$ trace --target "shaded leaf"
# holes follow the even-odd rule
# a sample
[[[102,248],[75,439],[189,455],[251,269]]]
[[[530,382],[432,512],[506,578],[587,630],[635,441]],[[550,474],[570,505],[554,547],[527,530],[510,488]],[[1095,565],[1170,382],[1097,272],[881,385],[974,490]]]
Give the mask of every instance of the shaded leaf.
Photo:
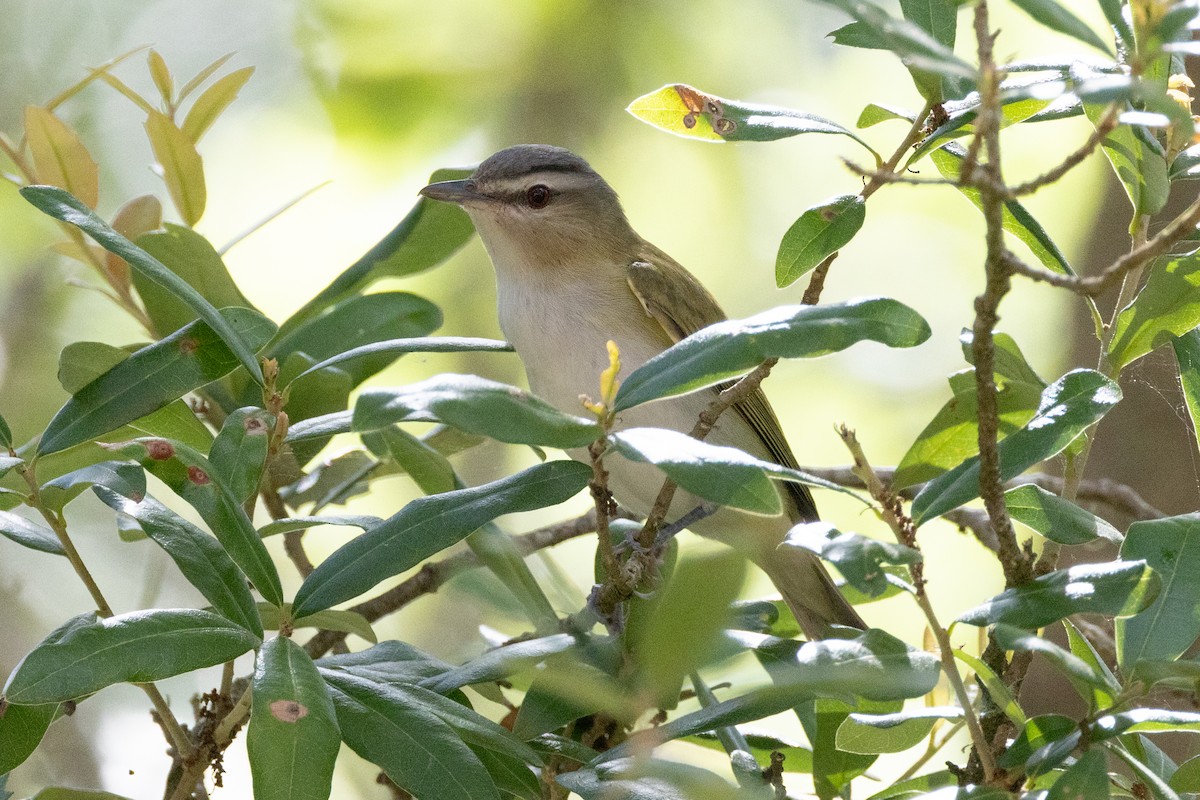
[[[79,227],[107,250],[121,256],[137,271],[144,274],[152,281],[166,288],[193,308],[201,318],[213,328],[255,380],[261,383],[262,375],[252,347],[248,346],[233,328],[210,303],[192,287],[143,250],[115,231],[69,193],[55,187],[27,186],[20,189],[22,196],[37,208],[50,216]]]
[[[1013,433],[999,443],[1000,479],[1004,481],[1015,477],[1029,467],[1057,454],[1105,414],[1122,397],[1118,385],[1096,371],[1079,369],[1068,373],[1043,391],[1037,413],[1023,428]],[[929,482],[913,501],[912,516],[914,523],[918,525],[979,496],[979,457],[975,456]]]
[[[1032,484],[1025,484],[1005,491],[1005,503],[1012,518],[1031,528],[1050,540],[1063,544],[1080,544],[1101,538],[1119,545],[1123,538],[1112,525],[1075,504]]]
[[[194,226],[203,215],[207,201],[205,179],[202,160],[195,148],[194,142],[166,115],[156,111],[149,114],[145,126],[155,157],[162,171],[162,176],[176,209],[187,225]]]
[[[188,609],[157,609],[101,618],[91,611],[67,621],[27,654],[10,676],[3,692],[9,701],[20,704],[52,703],[79,698],[119,682],[150,682],[229,661],[259,645],[261,639],[238,625],[210,612]]]
[[[956,659],[968,665],[975,674],[976,678],[984,687],[990,696],[993,703],[1018,727],[1025,725],[1027,720],[1024,712],[1007,687],[990,667],[979,658],[961,649],[955,649],[953,654]]]
[[[1138,615],[1116,621],[1116,638],[1118,661],[1122,669],[1129,670],[1140,660],[1173,660],[1188,650],[1200,634],[1200,622],[1195,611],[1200,604],[1200,589],[1195,578],[1200,572],[1200,514],[1190,514],[1164,519],[1140,521],[1131,524],[1121,549],[1121,559],[1145,561],[1161,579],[1161,588],[1155,601]]]
[[[562,633],[513,643],[490,650],[467,663],[424,681],[421,686],[443,694],[466,685],[495,681],[525,670],[556,654],[564,652],[579,645],[581,640],[570,634]]]
[[[263,627],[255,602],[247,586],[242,572],[215,538],[190,523],[151,497],[145,496],[131,497],[106,486],[96,486],[93,491],[106,504],[115,510],[136,520],[142,531],[168,554],[184,576],[212,605],[216,611],[262,639]]]
[[[1183,337],[1200,325],[1200,255],[1192,254],[1178,257],[1164,257],[1155,262],[1151,268],[1145,284],[1132,303],[1118,314],[1108,349],[1108,358],[1115,369],[1120,369],[1176,337]]]
[[[1038,23],[1057,32],[1065,34],[1094,47],[1111,56],[1111,48],[1085,23],[1066,8],[1053,0],[1013,0],[1013,3],[1024,11]]]
[[[252,304],[238,288],[218,252],[206,238],[192,229],[170,223],[163,223],[163,231],[139,232],[135,243],[191,287],[216,308],[232,307],[253,308]],[[134,272],[133,282],[157,331],[162,335],[177,330],[198,318],[198,312],[170,288],[155,281],[143,273]]]
[[[894,300],[883,298],[866,298],[846,302],[817,305],[780,306],[743,320],[727,320],[711,325],[684,339],[639,367],[624,380],[617,394],[614,410],[621,411],[651,400],[698,390],[750,371],[768,358],[816,357],[844,349],[860,341],[873,340],[894,347],[910,347],[922,343],[930,336],[929,326],[917,312]]]
[[[165,338],[141,349],[75,393],[49,423],[38,445],[38,455],[52,453],[112,431],[125,424],[139,419],[192,391],[228,373],[238,365],[238,359],[206,321],[196,321]],[[256,348],[261,346],[275,329],[271,322],[252,310],[234,308],[221,311],[222,324],[230,329],[243,347]]]
[[[725,800],[746,795],[720,777],[702,768],[676,762],[646,758],[630,758],[555,775],[556,782],[585,800],[607,800],[618,797],[622,800]]]
[[[1102,142],[1102,149],[1130,199],[1135,213],[1144,216],[1151,216],[1161,210],[1166,202],[1169,191],[1168,169],[1162,147],[1153,136],[1139,127],[1122,124],[1114,128]],[[1098,124],[1106,112],[1106,106],[1086,102],[1083,109],[1093,125]]]
[[[97,485],[107,487],[128,497],[142,497],[146,490],[145,473],[139,465],[123,462],[109,461],[87,466],[50,480],[40,488],[39,493],[44,506],[58,512],[69,502],[90,486]]]
[[[837,747],[847,752],[865,754],[897,753],[906,750],[924,740],[939,720],[947,719],[956,721],[963,718],[962,709],[957,707],[933,707],[928,706],[890,714],[875,714],[851,713],[839,727],[836,736]]]
[[[62,188],[77,197],[86,207],[95,208],[99,197],[99,175],[98,166],[80,139],[77,133],[50,110],[37,106],[27,106],[25,110],[25,133],[38,182]]]
[[[264,643],[258,655],[252,687],[252,706],[246,741],[255,797],[259,800],[324,800],[330,796],[333,770],[341,739],[338,721],[330,693],[312,661],[302,648],[289,638],[276,637]]]
[[[1160,578],[1142,561],[1117,561],[1100,564],[1085,564],[1055,571],[1003,592],[959,616],[958,621],[979,626],[1004,623],[1031,630],[1042,627],[1076,613],[1096,613],[1120,617],[1133,615],[1145,608],[1153,601],[1160,588]]]
[[[1111,706],[1115,701],[1120,691],[1121,684],[1091,643],[1081,632],[1070,619],[1063,619],[1062,624],[1066,632],[1071,653],[1085,662],[1099,675],[1103,676],[1106,686],[1093,688],[1091,700],[1094,708],[1101,709]]]
[[[349,542],[320,564],[301,586],[295,597],[294,610],[297,616],[304,616],[361,594],[385,579],[412,567],[428,557],[461,540],[485,523],[504,514],[547,507],[565,501],[584,487],[592,474],[589,467],[572,461],[553,461],[537,465],[513,476],[480,486],[417,499],[383,523]]]
[[[58,713],[60,706],[54,703],[35,705],[19,705],[10,703],[4,707],[4,711],[0,718],[0,776],[6,775],[26,760],[35,750]],[[0,791],[4,787],[0,782]]]
[[[131,241],[135,241],[142,235],[162,226],[162,205],[157,197],[148,194],[138,196],[128,201],[120,207],[112,219],[112,228],[122,236]],[[119,286],[129,286],[131,279],[131,270],[129,264],[121,257],[111,252],[104,252],[105,268],[111,280]]]
[[[451,669],[451,665],[407,643],[396,640],[385,641],[361,651],[326,656],[316,662],[321,671],[335,671],[348,673],[372,682],[393,685],[410,685],[446,672]]]
[[[1001,623],[994,628],[995,641],[1006,650],[1029,652],[1039,654],[1070,681],[1084,700],[1090,701],[1097,692],[1108,694],[1113,691],[1119,691],[1119,686],[1112,686],[1105,675],[1083,660],[1049,640],[1024,629]]]
[[[382,522],[382,518],[366,515],[331,515],[327,516],[293,517],[276,520],[259,528],[259,536],[263,538],[292,531],[302,530],[322,525],[339,526],[351,526],[366,530]]]
[[[359,431],[375,430],[402,421],[441,421],[471,433],[478,433],[504,442],[569,448],[585,446],[601,436],[602,430],[596,422],[565,414],[542,400],[512,386],[471,375],[445,374],[403,387],[365,390],[359,397],[354,407],[353,428]]]
[[[505,341],[481,338],[465,337],[412,337],[414,338],[392,339],[375,342],[339,352],[314,365],[292,379],[293,382],[322,369],[361,359],[383,356],[395,356],[415,352],[513,352],[513,347]]]
[[[839,195],[805,211],[788,230],[782,239],[776,259],[776,284],[781,288],[791,284],[818,265],[828,256],[844,247],[854,236],[862,226],[865,218],[865,200],[859,195]]]
[[[269,441],[275,427],[275,416],[261,408],[241,408],[227,416],[211,447],[209,454],[210,463],[239,502],[244,502],[257,494],[268,451]]]
[[[1200,329],[1194,329],[1172,340],[1180,382],[1193,432],[1198,445],[1200,445]]]

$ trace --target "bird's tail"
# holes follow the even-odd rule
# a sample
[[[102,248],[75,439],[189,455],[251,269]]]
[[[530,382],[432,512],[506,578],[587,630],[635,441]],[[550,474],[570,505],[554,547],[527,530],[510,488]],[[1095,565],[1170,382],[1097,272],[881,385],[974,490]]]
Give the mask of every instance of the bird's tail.
[[[826,638],[832,625],[847,626],[865,630],[868,626],[840,592],[817,556],[800,548],[784,546],[776,548],[758,562],[768,575],[797,619],[807,639]]]

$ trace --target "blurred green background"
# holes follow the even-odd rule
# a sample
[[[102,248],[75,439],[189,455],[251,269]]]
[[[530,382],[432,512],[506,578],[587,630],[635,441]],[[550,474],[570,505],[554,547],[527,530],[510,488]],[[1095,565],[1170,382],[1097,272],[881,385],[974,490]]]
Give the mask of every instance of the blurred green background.
[[[92,67],[139,45],[154,45],[182,82],[221,54],[236,51],[226,69],[255,66],[253,79],[201,144],[208,184],[208,209],[197,229],[219,247],[303,192],[329,183],[230,250],[225,260],[247,296],[279,322],[393,227],[435,167],[474,163],[510,143],[548,142],[579,151],[618,189],[636,229],[698,274],[735,317],[800,299],[805,281],[780,291],[773,284],[774,256],[781,235],[805,208],[861,185],[839,160],[862,155],[842,137],[807,136],[770,144],[714,145],[674,138],[640,123],[622,111],[631,100],[666,83],[686,82],[718,95],[809,110],[851,126],[868,101],[915,109],[922,105],[906,74],[886,53],[835,48],[824,35],[846,21],[827,7],[790,0],[623,2],[616,0],[310,0],[98,2],[91,0],[0,0],[0,130],[16,139],[25,105],[43,103]],[[836,261],[823,299],[887,294],[915,307],[932,323],[934,338],[915,351],[862,346],[829,359],[781,364],[766,386],[802,465],[845,464],[834,423],[855,427],[873,463],[894,464],[948,396],[945,375],[963,367],[957,332],[972,322],[972,298],[981,290],[982,220],[955,190],[891,186],[871,198],[865,229]],[[121,346],[139,339],[138,327],[90,287],[94,276],[47,250],[59,233],[6,183],[0,187],[0,407],[19,440],[38,432],[66,397],[55,378],[57,354],[69,342],[94,339]],[[118,686],[83,705],[73,720],[53,726],[43,749],[16,772],[8,788],[29,793],[50,782],[153,797],[168,763],[139,692]],[[165,194],[142,129],[143,113],[109,87],[95,83],[60,109],[101,163],[101,215],[139,193]],[[0,675],[60,620],[89,606],[66,562],[8,547],[0,558]],[[1070,259],[1086,269],[1124,248],[1125,209],[1098,157],[1027,203]],[[474,574],[377,625],[379,636],[403,638],[455,662],[487,645],[483,625],[509,636],[522,628],[485,580]],[[78,545],[118,609],[197,603],[155,547],[117,543],[108,510],[86,497],[70,508]],[[1074,345],[1078,313],[1058,291],[1021,283],[1004,305],[1001,329],[1013,334],[1046,379],[1094,361],[1094,346]],[[375,287],[419,292],[445,309],[444,334],[497,336],[491,268],[475,240],[445,266],[414,278]],[[925,539],[932,591],[946,619],[998,589],[999,573],[966,534],[931,525]],[[1013,180],[1032,176],[1057,162],[1088,134],[1087,122],[1075,119],[1006,132],[1006,171]],[[401,383],[451,369],[521,383],[515,356],[407,357],[373,383]],[[1075,48],[1042,32],[1010,6],[997,4],[1001,58],[1028,58]],[[589,583],[591,541],[567,544],[536,566],[544,574],[561,571],[561,610],[581,601]],[[528,451],[488,444],[455,461],[470,483],[493,478],[533,460]],[[374,769],[344,750],[334,796],[382,797]],[[920,625],[911,607],[889,600],[865,611],[868,620],[920,644]],[[407,480],[392,478],[353,510],[387,516],[415,494]],[[818,498],[826,516],[843,529],[883,534],[858,508],[824,494]],[[248,769],[236,746],[226,757],[226,798],[249,797]],[[165,682],[177,711],[216,678],[203,674]],[[115,70],[127,84],[152,93],[143,53]],[[505,521],[515,533],[587,508],[581,499],[573,507]],[[906,131],[895,122],[862,133],[882,152],[889,154]],[[1154,391],[1150,407],[1176,426],[1178,401]],[[315,560],[345,540],[328,531],[308,537]],[[1128,449],[1106,463],[1103,446],[1096,461],[1144,473]],[[1184,460],[1185,484],[1195,484],[1196,467]]]

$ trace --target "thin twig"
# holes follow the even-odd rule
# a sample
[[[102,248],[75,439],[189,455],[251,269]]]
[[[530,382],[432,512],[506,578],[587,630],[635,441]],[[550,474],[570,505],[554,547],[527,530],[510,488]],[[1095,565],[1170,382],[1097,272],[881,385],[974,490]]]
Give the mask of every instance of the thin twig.
[[[991,782],[997,768],[994,757],[958,668],[953,646],[946,629],[940,624],[926,591],[922,561],[908,566],[912,583],[915,588],[914,598],[921,609],[936,640],[944,673],[964,713],[964,719],[983,768],[985,782]],[[837,431],[853,457],[855,471],[866,486],[869,493],[880,504],[882,517],[892,530],[898,542],[908,547],[919,550],[913,523],[903,512],[898,496],[886,488],[870,465],[853,431],[843,425]]]
[[[1011,199],[1030,194],[1045,186],[1056,182],[1081,163],[1098,147],[1118,124],[1118,109],[1114,103],[1097,124],[1092,133],[1084,143],[1056,166],[1038,177],[1009,189],[1007,196]]]

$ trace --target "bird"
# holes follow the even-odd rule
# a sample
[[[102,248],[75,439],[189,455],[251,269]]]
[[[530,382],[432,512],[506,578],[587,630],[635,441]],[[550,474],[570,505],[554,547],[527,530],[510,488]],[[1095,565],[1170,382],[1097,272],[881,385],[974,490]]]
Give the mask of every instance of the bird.
[[[499,326],[522,362],[531,391],[563,412],[579,414],[582,396],[595,389],[601,371],[609,366],[608,341],[617,343],[622,367],[633,370],[690,334],[727,318],[716,300],[693,274],[633,230],[615,190],[582,157],[556,145],[524,144],[500,150],[483,161],[468,178],[432,183],[419,191],[424,197],[458,205],[468,214],[492,262],[496,277]],[[795,546],[780,546],[793,524],[818,520],[817,506],[805,485],[782,482],[782,513],[775,516],[755,515],[727,507],[689,525],[690,531],[734,547],[767,573],[809,639],[827,638],[837,625],[866,630],[866,624],[837,588],[818,556]],[[795,469],[798,464],[761,386],[720,417],[708,437],[709,443],[736,447],[756,457]],[[715,388],[636,406],[618,414],[613,428],[654,427],[689,432],[715,395]],[[651,464],[635,463],[614,454],[604,458],[611,492],[623,508],[645,517],[653,506],[664,476]],[[667,517],[675,520],[705,501],[679,490]],[[588,462],[587,449],[568,450],[569,457]]]

